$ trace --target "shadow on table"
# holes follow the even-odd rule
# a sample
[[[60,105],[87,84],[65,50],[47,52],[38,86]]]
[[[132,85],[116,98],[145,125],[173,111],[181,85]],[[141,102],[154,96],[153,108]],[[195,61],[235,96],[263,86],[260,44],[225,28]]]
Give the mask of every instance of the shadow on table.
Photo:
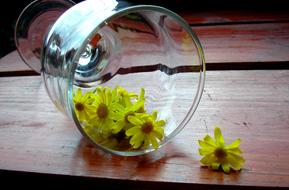
[[[145,155],[128,157],[112,155],[99,149],[93,145],[84,138],[82,138],[79,143],[77,150],[75,153],[75,157],[79,157],[84,162],[83,164],[86,168],[87,173],[97,177],[100,176],[104,176],[113,178],[128,179],[155,179],[156,177],[161,175],[164,165],[171,159],[179,157],[187,157],[187,155],[181,152],[171,143],[160,149],[151,153]]]

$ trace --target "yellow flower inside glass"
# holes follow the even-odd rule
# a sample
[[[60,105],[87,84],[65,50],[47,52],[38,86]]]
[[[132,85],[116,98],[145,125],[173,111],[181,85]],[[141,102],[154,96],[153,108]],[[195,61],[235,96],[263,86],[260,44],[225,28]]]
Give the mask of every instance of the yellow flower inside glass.
[[[167,123],[163,120],[158,118],[158,111],[153,111],[152,113],[148,113],[145,108],[145,90],[141,87],[139,95],[133,92],[130,92],[119,86],[112,88],[106,87],[98,87],[93,91],[83,93],[79,88],[74,94],[74,103],[76,114],[85,132],[93,141],[113,150],[129,151],[130,150],[141,150],[151,146],[155,149],[158,149],[160,141],[164,139],[164,128]]]
[[[80,122],[84,121],[88,121],[89,119],[93,114],[95,108],[94,107],[92,104],[94,100],[94,98],[93,93],[88,92],[83,95],[82,91],[79,89],[78,88],[75,94],[74,92],[74,99],[73,97],[74,103],[76,114]]]

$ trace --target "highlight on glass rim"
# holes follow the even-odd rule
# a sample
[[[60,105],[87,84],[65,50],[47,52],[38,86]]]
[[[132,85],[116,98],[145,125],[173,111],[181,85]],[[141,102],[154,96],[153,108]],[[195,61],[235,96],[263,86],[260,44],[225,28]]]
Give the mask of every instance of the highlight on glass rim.
[[[17,47],[25,62],[37,71],[41,73],[49,96],[55,105],[73,119],[80,132],[97,146],[112,153],[127,156],[140,155],[160,148],[183,129],[197,108],[203,90],[205,77],[205,65],[203,52],[199,40],[190,27],[181,17],[169,10],[162,7],[150,5],[131,5],[113,0],[87,0],[74,5],[66,4],[62,7],[61,0],[44,0],[33,6],[33,10],[27,8],[22,14],[36,15],[31,22],[19,19],[16,29],[21,30],[16,35]],[[53,14],[55,7],[65,9],[53,23],[48,28],[48,32],[43,34],[45,39],[42,45],[37,44],[30,48],[31,52],[23,52],[24,42],[29,41],[28,37],[20,35],[26,33],[31,38],[40,32],[33,30],[38,23],[33,22],[38,19],[45,20],[48,11]],[[40,54],[41,69],[35,62]],[[29,26],[21,29],[21,22],[26,22]]]

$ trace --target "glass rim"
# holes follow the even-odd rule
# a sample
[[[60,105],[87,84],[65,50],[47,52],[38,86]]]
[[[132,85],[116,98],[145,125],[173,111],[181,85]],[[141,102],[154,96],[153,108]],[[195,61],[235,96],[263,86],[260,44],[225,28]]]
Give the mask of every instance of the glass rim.
[[[104,20],[90,32],[90,34],[86,37],[81,46],[77,51],[72,60],[73,65],[69,71],[68,82],[69,80],[67,95],[68,99],[67,99],[72,118],[81,134],[88,139],[92,143],[106,152],[115,153],[113,154],[124,156],[135,156],[144,154],[155,150],[151,147],[145,150],[137,150],[129,152],[127,151],[120,151],[109,149],[93,141],[84,131],[77,117],[74,109],[73,96],[73,89],[74,77],[76,70],[77,63],[75,59],[79,58],[87,43],[87,39],[89,39],[107,22],[109,22],[115,19],[128,14],[140,11],[150,11],[163,13],[171,17],[182,27],[183,27],[193,40],[194,44],[197,48],[199,58],[201,66],[198,84],[198,88],[195,95],[194,99],[191,105],[189,110],[186,115],[183,119],[172,132],[172,133],[165,137],[165,138],[160,144],[159,148],[163,147],[167,143],[183,129],[188,123],[195,112],[197,108],[201,98],[203,92],[205,81],[205,70],[206,72],[205,59],[203,49],[201,44],[197,36],[193,31],[189,25],[182,17],[175,13],[163,7],[152,5],[135,5],[124,8],[119,9],[121,10],[116,10],[115,13]]]
[[[18,29],[22,19],[24,18],[23,15],[27,14],[28,11],[32,11],[34,10],[30,8],[33,6],[44,2],[56,2],[61,4],[62,2],[62,5],[71,5],[72,7],[76,3],[71,0],[33,0],[27,5],[25,7],[18,16],[15,24],[14,35],[13,37],[16,48],[16,50],[23,61],[29,68],[38,73],[41,73],[41,70],[34,68],[33,67],[22,53],[20,49],[19,42],[17,35],[17,31],[21,31]],[[30,23],[34,19],[40,15],[33,15],[33,17],[29,19]],[[41,64],[41,57],[39,60],[40,66]],[[28,49],[32,52],[30,48]],[[29,27],[31,26],[27,26],[25,27]],[[45,38],[46,37],[44,37],[43,42]],[[46,11],[47,13],[47,10]]]

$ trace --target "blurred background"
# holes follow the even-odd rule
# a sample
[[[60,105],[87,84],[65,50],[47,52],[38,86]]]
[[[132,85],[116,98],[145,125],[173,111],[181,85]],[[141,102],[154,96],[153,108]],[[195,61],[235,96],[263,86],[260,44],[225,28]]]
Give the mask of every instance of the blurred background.
[[[216,10],[258,10],[262,11],[271,10],[289,10],[289,6],[287,5],[286,1],[282,0],[256,1],[258,0],[233,0],[235,1],[219,0],[192,1],[176,0],[127,0],[134,4],[152,4],[162,6],[167,8],[178,13],[182,11],[189,11],[196,12]],[[1,1],[0,12],[0,25],[1,23],[0,32],[0,58],[4,56],[12,51],[16,49],[15,46],[13,37],[15,24],[19,15],[26,5],[27,5],[34,0],[10,0],[5,2]],[[83,1],[81,0],[72,0],[76,3]]]

